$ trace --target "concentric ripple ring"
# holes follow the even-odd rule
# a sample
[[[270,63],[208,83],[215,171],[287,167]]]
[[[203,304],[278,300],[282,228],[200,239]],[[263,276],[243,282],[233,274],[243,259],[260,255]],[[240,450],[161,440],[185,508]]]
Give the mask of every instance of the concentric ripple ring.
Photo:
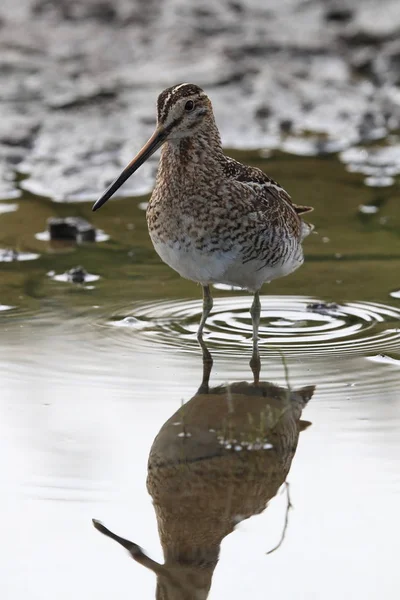
[[[372,302],[352,302],[339,305],[327,304],[316,298],[297,296],[263,296],[259,334],[259,347],[272,352],[285,352],[287,356],[300,354],[329,355],[335,354],[366,355],[372,353],[394,351],[400,352],[400,308]],[[121,343],[131,345],[133,336],[136,344],[146,346],[158,344],[166,349],[173,347],[186,351],[198,351],[196,333],[202,309],[201,300],[190,301],[178,300],[132,305],[115,313],[105,324],[113,337],[118,336]],[[251,346],[252,327],[249,312],[251,296],[217,298],[205,329],[205,340],[215,352],[235,353]]]

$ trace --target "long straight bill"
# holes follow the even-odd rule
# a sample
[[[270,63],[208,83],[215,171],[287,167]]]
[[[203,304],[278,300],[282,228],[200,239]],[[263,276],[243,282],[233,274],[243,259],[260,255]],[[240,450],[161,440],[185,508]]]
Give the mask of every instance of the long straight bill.
[[[92,210],[95,211],[99,209],[122,185],[156,150],[160,147],[167,137],[167,133],[163,128],[158,127],[151,137],[139,152],[125,168],[119,176],[106,190],[93,206]]]
[[[92,523],[96,529],[106,536],[116,541],[126,549],[134,560],[151,570],[158,575],[163,575],[166,577],[170,578],[170,574],[164,565],[158,563],[146,555],[140,546],[113,533],[99,521],[96,519],[92,519]]]

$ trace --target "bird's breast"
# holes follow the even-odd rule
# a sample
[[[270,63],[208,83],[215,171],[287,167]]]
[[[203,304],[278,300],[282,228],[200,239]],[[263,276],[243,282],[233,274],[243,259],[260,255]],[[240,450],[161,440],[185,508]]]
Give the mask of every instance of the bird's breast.
[[[302,263],[302,254],[299,235],[295,234],[282,219],[271,220],[266,213],[241,198],[232,199],[229,195],[225,196],[209,190],[203,194],[174,196],[158,188],[153,194],[147,212],[149,232],[155,249],[163,261],[185,278],[204,284],[219,282],[251,289],[258,289],[262,283],[291,272]]]

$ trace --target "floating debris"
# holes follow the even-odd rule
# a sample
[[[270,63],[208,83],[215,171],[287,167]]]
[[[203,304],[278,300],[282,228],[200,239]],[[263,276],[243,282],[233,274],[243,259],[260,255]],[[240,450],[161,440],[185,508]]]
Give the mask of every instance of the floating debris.
[[[339,305],[333,302],[329,303],[319,302],[315,302],[317,303],[311,303],[307,305],[306,310],[311,312],[318,313],[324,315],[329,315],[333,312],[335,312],[339,310]]]
[[[62,274],[57,275],[54,271],[49,272],[48,274],[53,280],[63,282],[79,284],[87,283],[97,281],[101,276],[88,273],[82,266],[78,266],[74,267]]]
[[[40,257],[40,255],[36,253],[24,252],[20,252],[16,250],[12,249],[0,249],[0,262],[14,262],[34,260]]]

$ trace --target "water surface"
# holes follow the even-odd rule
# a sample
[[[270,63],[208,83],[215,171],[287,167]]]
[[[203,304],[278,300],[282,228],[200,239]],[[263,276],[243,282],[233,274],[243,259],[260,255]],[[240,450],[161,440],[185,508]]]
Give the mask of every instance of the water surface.
[[[17,201],[3,202],[0,230],[0,248],[7,251],[1,264],[0,329],[1,409],[0,432],[2,491],[0,503],[3,539],[7,540],[0,589],[5,599],[123,598],[128,593],[151,599],[155,578],[92,528],[91,517],[101,518],[114,530],[140,543],[153,558],[162,559],[155,519],[145,485],[147,457],[153,439],[165,420],[196,393],[202,378],[202,362],[195,335],[201,309],[201,288],[183,279],[159,261],[148,238],[144,209],[147,198],[113,200],[94,216],[88,204],[59,204],[25,193]],[[349,173],[336,158],[302,158],[276,153],[267,162],[253,154],[235,153],[238,158],[263,167],[293,195],[295,202],[316,206],[309,218],[317,229],[305,242],[306,264],[294,274],[263,287],[261,332],[262,379],[293,388],[314,384],[317,388],[303,415],[313,425],[303,432],[289,476],[293,506],[286,540],[280,549],[267,557],[266,553],[279,541],[285,514],[285,497],[278,494],[263,514],[243,522],[224,542],[209,598],[266,596],[333,599],[339,597],[395,600],[400,588],[397,560],[400,550],[398,534],[400,434],[400,196],[396,185],[383,188],[365,187],[362,174]],[[214,356],[213,385],[250,380],[251,324],[248,309],[252,299],[246,292],[214,288],[215,305],[204,336]],[[40,236],[50,216],[83,216],[105,232],[104,241],[76,246],[53,245]],[[59,275],[80,264],[94,277],[83,285],[71,283]],[[17,251],[19,260],[10,260],[10,250]]]

